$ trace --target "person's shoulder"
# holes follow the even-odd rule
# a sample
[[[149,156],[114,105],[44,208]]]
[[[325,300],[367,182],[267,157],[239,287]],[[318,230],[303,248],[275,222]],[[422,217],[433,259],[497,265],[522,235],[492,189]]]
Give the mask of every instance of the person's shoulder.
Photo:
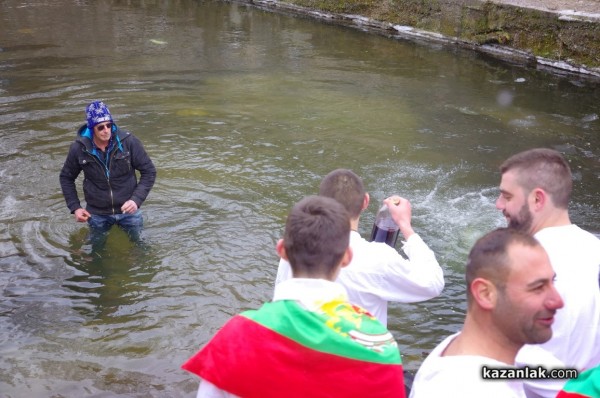
[[[547,367],[558,368],[566,368],[565,364],[543,346],[539,344],[526,344],[518,351],[515,362],[519,366],[536,366],[543,365]]]
[[[589,231],[585,230],[578,226],[573,224],[573,226],[576,230],[580,237],[581,237],[587,241],[600,247],[600,234],[597,233],[595,234]]]
[[[447,396],[450,391],[452,396],[466,398],[494,397],[511,398],[525,398],[525,394],[522,386],[520,382],[496,380],[482,380],[479,372],[473,377],[465,372],[453,371],[431,379],[427,383],[413,384],[412,388],[410,398],[426,398],[442,396]]]
[[[143,151],[145,152],[144,146],[142,142],[135,134],[128,130],[119,128],[117,131],[117,133],[119,140],[124,147],[136,152]]]
[[[485,358],[465,355],[432,357],[425,361],[418,372],[412,387],[411,398],[421,398],[448,395],[443,392],[452,391],[452,396],[469,397],[505,397],[509,398],[516,397],[520,398],[525,396],[523,391],[522,384],[513,382],[488,380],[484,379],[482,374],[485,364]],[[497,369],[499,365],[495,360],[489,363],[490,369]]]
[[[536,239],[549,237],[560,238],[571,237],[575,237],[579,238],[583,236],[593,239],[599,240],[600,235],[592,233],[586,230],[575,224],[567,224],[569,225],[556,226],[552,226],[546,227],[540,230],[533,235],[537,238]]]
[[[353,252],[353,257],[349,266],[342,269],[341,273],[356,272],[362,273],[368,272],[388,270],[390,266],[395,266],[409,262],[396,249],[382,242],[370,242],[363,239],[360,241],[353,241],[349,244]]]
[[[548,227],[537,232],[534,236],[547,250],[550,248],[559,248],[561,247],[568,248],[576,247],[595,248],[600,251],[600,236],[592,233],[574,224],[564,226]]]
[[[69,146],[69,151],[72,152],[79,152],[83,150],[84,149],[91,150],[91,141],[89,138],[78,135],[78,136],[74,138],[71,142]]]
[[[475,387],[473,373],[473,368],[460,362],[460,357],[442,357],[430,354],[423,363],[419,369],[414,380],[411,391],[411,398],[421,398],[439,396],[444,396],[446,392],[451,391],[454,396],[472,396]],[[479,378],[479,371],[474,376]]]
[[[131,131],[117,127],[116,133],[121,141],[125,140],[126,139],[137,139],[137,138]]]

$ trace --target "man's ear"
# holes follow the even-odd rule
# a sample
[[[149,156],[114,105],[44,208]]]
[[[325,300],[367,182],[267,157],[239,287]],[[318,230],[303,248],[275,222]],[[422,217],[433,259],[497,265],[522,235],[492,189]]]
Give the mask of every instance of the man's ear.
[[[530,194],[530,195],[532,202],[533,209],[538,211],[544,208],[544,207],[548,200],[549,199],[547,194],[543,189],[539,188],[535,188]]]
[[[370,197],[368,193],[365,193],[364,200],[363,198],[362,210],[368,209],[367,208],[370,202]]]
[[[497,288],[491,281],[483,278],[477,278],[471,282],[470,290],[473,297],[477,304],[482,308],[487,310],[491,310],[495,308],[498,296]]]
[[[352,249],[348,246],[341,261],[340,265],[341,267],[345,267],[350,264],[351,260],[352,262],[353,254]]]
[[[284,240],[282,239],[281,239],[277,242],[276,247],[276,251],[280,258],[289,262],[288,259],[284,244]]]

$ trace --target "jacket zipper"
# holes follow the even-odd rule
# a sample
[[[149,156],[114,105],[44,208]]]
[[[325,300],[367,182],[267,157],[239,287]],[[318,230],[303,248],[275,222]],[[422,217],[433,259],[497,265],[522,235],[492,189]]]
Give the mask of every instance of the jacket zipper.
[[[114,215],[116,214],[114,206],[114,198],[112,188],[110,182],[110,169],[114,162],[114,158],[118,150],[115,143],[115,145],[111,154],[110,155],[110,160],[108,168],[107,184],[108,182],[110,192],[111,200],[111,207]]]
[[[109,192],[111,200],[111,207],[113,215],[115,215],[114,201],[114,197],[112,189],[110,182],[110,165],[108,169],[101,160],[95,155],[86,149],[85,151],[101,166],[104,171],[105,176],[109,187]],[[111,164],[114,157],[114,153],[116,152],[116,148],[114,148],[111,159]]]

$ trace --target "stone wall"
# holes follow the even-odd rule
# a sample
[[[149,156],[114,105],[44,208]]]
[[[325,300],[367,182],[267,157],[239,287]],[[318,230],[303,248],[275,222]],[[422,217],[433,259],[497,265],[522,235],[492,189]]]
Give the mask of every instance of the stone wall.
[[[242,0],[238,2],[253,4],[258,7],[290,13],[307,15],[337,23],[354,26],[392,37],[443,42],[449,45],[456,45],[487,53],[497,57],[559,72],[582,74],[594,78],[600,78],[600,14],[588,14],[564,11],[549,11],[510,4],[506,4],[499,0],[494,2],[474,0],[291,0],[284,1],[266,0]]]

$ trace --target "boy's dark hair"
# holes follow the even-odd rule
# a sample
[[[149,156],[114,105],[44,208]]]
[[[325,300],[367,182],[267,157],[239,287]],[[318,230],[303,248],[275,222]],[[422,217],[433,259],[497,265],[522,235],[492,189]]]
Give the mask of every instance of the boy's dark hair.
[[[363,183],[360,177],[350,170],[346,169],[336,169],[325,176],[320,183],[319,195],[335,199],[345,207],[350,217],[354,219],[359,217],[362,211],[362,207],[365,195],[365,191]]]
[[[350,222],[347,212],[342,205],[333,199],[320,196],[308,196],[296,204],[290,212],[287,218],[284,235],[284,247],[294,274],[300,273],[317,277],[329,277],[334,274],[349,244]]]

